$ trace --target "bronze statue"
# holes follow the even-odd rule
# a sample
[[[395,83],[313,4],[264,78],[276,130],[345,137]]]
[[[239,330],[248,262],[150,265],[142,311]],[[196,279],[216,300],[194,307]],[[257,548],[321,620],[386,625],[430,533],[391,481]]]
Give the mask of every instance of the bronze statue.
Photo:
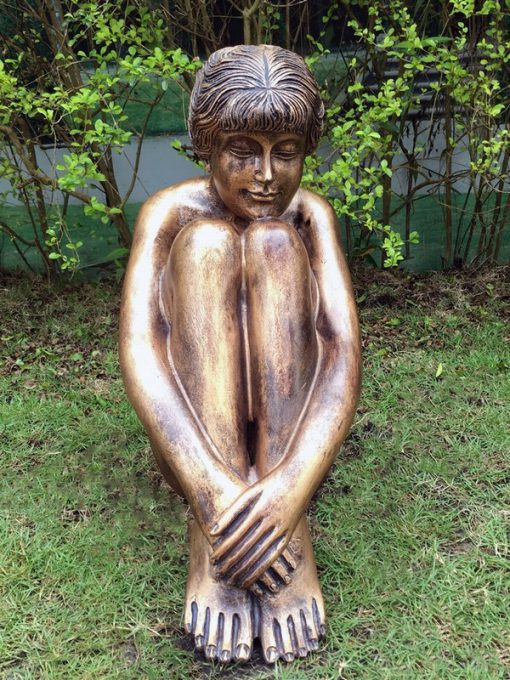
[[[206,162],[209,176],[183,182],[154,194],[140,210],[124,287],[121,321],[121,362],[127,393],[149,436],[154,454],[169,485],[188,500],[194,517],[190,527],[190,562],[184,618],[185,627],[208,658],[224,661],[249,659],[256,636],[260,638],[265,661],[290,660],[315,650],[325,631],[325,613],[304,510],[328,471],[353,419],[360,385],[360,347],[357,315],[347,267],[339,246],[336,217],[326,200],[299,187],[305,154],[314,150],[322,131],[323,106],[315,81],[300,56],[273,46],[238,46],[215,51],[198,75],[190,103],[189,130],[196,155]]]

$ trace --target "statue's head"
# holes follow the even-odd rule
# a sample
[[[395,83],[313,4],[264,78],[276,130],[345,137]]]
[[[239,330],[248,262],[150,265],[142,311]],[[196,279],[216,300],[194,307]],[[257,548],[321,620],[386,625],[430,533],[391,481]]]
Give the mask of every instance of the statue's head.
[[[191,98],[188,125],[193,148],[198,158],[209,161],[217,132],[288,132],[305,136],[306,154],[314,151],[321,135],[324,112],[324,108],[316,82],[302,58],[293,52],[270,45],[248,46],[243,45],[220,49],[212,54],[198,74]]]

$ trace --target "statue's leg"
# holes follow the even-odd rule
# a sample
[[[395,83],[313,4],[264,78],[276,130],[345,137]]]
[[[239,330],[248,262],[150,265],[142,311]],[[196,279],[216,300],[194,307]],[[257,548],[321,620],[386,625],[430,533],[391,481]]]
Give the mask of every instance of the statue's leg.
[[[246,278],[249,343],[251,356],[255,442],[255,463],[258,476],[263,477],[280,461],[292,439],[292,434],[313,386],[319,351],[316,329],[317,289],[305,248],[297,232],[285,223],[276,222],[252,223],[245,235]],[[265,659],[271,662],[280,657],[290,661],[295,655],[304,656],[318,647],[318,640],[324,633],[324,606],[316,571],[308,527],[303,516],[289,545],[296,558],[297,565],[291,582],[275,594],[269,592],[260,597],[260,635]]]
[[[239,298],[242,280],[240,238],[229,224],[216,220],[192,222],[180,232],[172,247],[162,283],[163,303],[171,320],[170,352],[173,364],[188,398],[207,437],[228,466],[240,477],[246,478],[249,464],[245,443],[246,413],[245,389],[241,369],[241,331],[239,325]],[[211,549],[196,522],[190,522],[190,567],[186,593],[185,628],[194,635],[197,648],[204,649],[206,656],[226,661],[232,659],[247,659],[251,653],[253,634],[250,596],[248,592],[227,586],[215,580],[209,560]]]
[[[242,349],[239,319],[239,304],[242,276],[240,237],[229,224],[216,220],[205,221],[197,220],[184,228],[176,238],[171,250],[162,286],[164,303],[171,319],[170,353],[185,392],[209,438],[224,461],[239,477],[246,479],[249,465],[245,442],[246,416],[246,402],[241,353]]]

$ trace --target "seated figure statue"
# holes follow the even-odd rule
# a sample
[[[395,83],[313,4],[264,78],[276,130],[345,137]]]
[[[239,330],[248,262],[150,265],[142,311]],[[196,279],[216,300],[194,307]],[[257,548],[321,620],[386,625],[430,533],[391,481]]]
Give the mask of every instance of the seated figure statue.
[[[249,659],[257,636],[267,663],[308,655],[325,633],[325,613],[304,510],[325,476],[353,420],[360,385],[360,345],[356,310],[347,267],[339,246],[335,214],[325,199],[299,187],[306,153],[314,151],[321,133],[324,108],[315,82],[300,56],[273,46],[237,46],[216,51],[199,72],[190,102],[189,129],[194,151],[205,163],[209,176],[186,181],[156,193],[142,207],[135,230],[133,247],[125,280],[121,318],[121,365],[128,396],[147,432],[159,466],[172,488],[187,499],[193,515],[190,527],[190,563],[184,617],[185,628],[208,658],[223,662]]]

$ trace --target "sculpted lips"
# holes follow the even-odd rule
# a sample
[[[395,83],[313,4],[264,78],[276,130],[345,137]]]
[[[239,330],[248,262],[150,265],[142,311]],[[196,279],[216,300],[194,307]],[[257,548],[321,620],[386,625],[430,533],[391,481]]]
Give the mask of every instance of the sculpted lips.
[[[275,197],[279,195],[279,192],[270,192],[248,191],[247,189],[246,193],[250,196],[256,201],[263,202],[269,202],[274,201]]]

